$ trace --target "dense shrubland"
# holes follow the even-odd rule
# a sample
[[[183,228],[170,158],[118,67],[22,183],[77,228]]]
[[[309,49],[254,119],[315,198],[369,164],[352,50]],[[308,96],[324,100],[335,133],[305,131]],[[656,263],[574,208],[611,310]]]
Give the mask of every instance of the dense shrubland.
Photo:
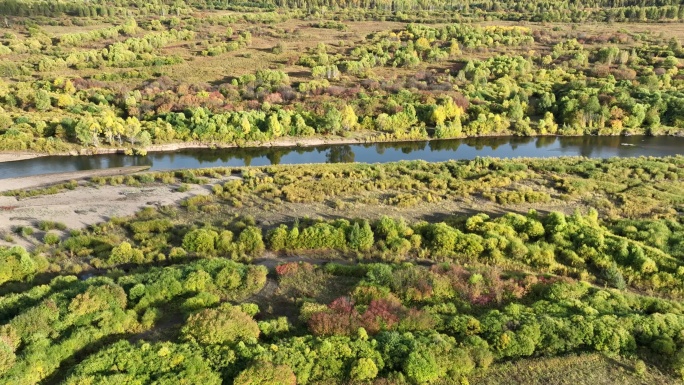
[[[684,226],[676,210],[681,208],[681,158],[677,158],[516,160],[481,159],[447,163],[405,162],[381,165],[346,164],[198,170],[93,179],[92,186],[201,183],[212,188],[210,193],[187,198],[177,206],[149,207],[128,218],[117,218],[79,230],[69,230],[60,222],[44,221],[17,229],[13,237],[37,241],[32,249],[0,247],[0,381],[15,384],[156,382],[266,384],[378,383],[418,384],[479,378],[504,362],[515,363],[534,357],[563,357],[568,354],[617,354],[633,366],[634,376],[663,372],[673,382],[682,375],[684,318],[680,301],[684,292]],[[315,205],[321,201],[364,197],[365,210],[379,212],[400,202],[373,200],[367,194],[412,196],[423,190],[436,205],[465,196],[488,201],[494,195],[498,212],[459,214],[423,220],[370,214],[362,218],[299,218],[267,223],[248,214],[256,204]],[[513,212],[519,201],[502,201],[518,190],[511,181],[529,181],[548,186],[550,200],[564,202],[591,194],[616,200],[616,207],[629,200],[640,202],[640,211],[609,208],[571,212]]]
[[[387,218],[357,226],[343,222],[300,223],[291,230],[275,229],[267,236],[268,244],[278,243],[278,234],[286,230],[290,250],[325,252],[328,248],[366,250],[368,257],[401,259],[403,253],[421,246],[421,258],[432,260],[429,267],[389,262],[313,265],[307,262],[288,262],[277,266],[278,292],[297,313],[288,320],[247,301],[266,284],[266,268],[240,264],[226,258],[190,253],[179,261],[177,247],[168,252],[171,265],[127,270],[99,270],[95,277],[64,274],[20,292],[10,292],[0,298],[0,317],[6,322],[0,331],[5,345],[1,378],[15,384],[33,384],[47,378],[71,384],[151,380],[218,383],[222,380],[248,383],[261,376],[279,383],[303,384],[387,378],[394,383],[420,384],[448,378],[457,379],[481,372],[498,361],[596,351],[613,354],[659,357],[661,370],[680,373],[683,323],[681,303],[631,293],[623,287],[639,287],[651,277],[670,275],[668,288],[650,289],[676,297],[681,275],[670,273],[681,261],[643,243],[617,237],[598,224],[595,214],[566,216],[556,213],[544,217],[509,214],[492,220],[481,214],[444,223],[410,225],[403,221]],[[101,240],[108,232],[100,225],[90,237]],[[132,219],[132,228],[158,227]],[[566,269],[574,269],[582,282],[566,276]],[[168,342],[144,342],[158,335]],[[333,289],[339,280],[347,290]],[[85,357],[73,363],[72,354]],[[347,230],[337,237],[337,228]],[[624,257],[615,250],[624,247]],[[292,232],[301,227],[298,237]]]
[[[481,263],[514,268],[525,268],[595,282],[622,289],[628,286],[641,290],[679,298],[684,291],[680,281],[684,270],[681,259],[682,231],[671,233],[664,243],[649,235],[647,242],[636,235],[644,233],[636,231],[622,235],[601,224],[595,210],[584,216],[578,213],[569,216],[556,212],[543,216],[532,211],[526,215],[510,213],[496,219],[480,213],[469,217],[455,216],[444,222],[432,223],[421,221],[414,223],[383,217],[374,221],[341,219],[330,221],[306,219],[269,229],[254,226],[250,217],[237,217],[218,226],[210,223],[190,227],[177,221],[173,213],[155,219],[117,220],[97,226],[88,232],[75,232],[57,244],[46,243],[44,249],[52,256],[48,259],[42,254],[31,256],[18,247],[4,251],[3,277],[5,282],[26,280],[41,272],[59,270],[59,266],[89,270],[162,263],[182,263],[196,258],[209,259],[220,257],[244,262],[262,254],[265,250],[282,253],[310,254],[320,251],[367,259],[394,261],[410,260],[449,261],[462,264]],[[655,223],[662,226],[682,227],[678,220],[665,220]],[[636,221],[628,227],[653,226],[651,221]]]
[[[21,292],[9,293],[2,297],[1,314],[3,321],[2,339],[4,343],[2,376],[4,382],[18,384],[37,383],[60,373],[60,364],[71,360],[74,354],[107,346],[109,341],[120,339],[124,343],[126,338],[150,331],[163,319],[182,317],[179,310],[189,313],[229,299],[240,299],[260,290],[265,282],[266,269],[256,266],[245,266],[223,259],[190,262],[184,265],[144,269],[139,272],[131,271],[124,275],[95,277],[85,280],[72,275],[59,276],[46,283]],[[146,362],[145,366],[168,376],[170,368]],[[171,344],[165,348],[177,355],[186,348]],[[188,356],[187,365],[205,364],[201,359]],[[130,368],[132,377],[141,369]],[[70,379],[67,383],[83,383]],[[114,351],[108,351],[107,356],[115,355]],[[122,370],[129,366],[122,363]]]

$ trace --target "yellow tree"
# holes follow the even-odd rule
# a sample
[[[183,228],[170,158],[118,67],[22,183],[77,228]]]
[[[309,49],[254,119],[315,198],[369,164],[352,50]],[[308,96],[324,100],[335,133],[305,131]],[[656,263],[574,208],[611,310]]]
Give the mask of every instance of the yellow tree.
[[[251,125],[246,115],[243,115],[240,121],[240,127],[244,136],[246,137],[251,131]]]
[[[435,125],[436,126],[442,126],[446,120],[447,117],[445,107],[441,105],[435,105],[437,106],[433,106],[431,113],[431,119]]]
[[[76,138],[81,144],[86,145],[98,146],[99,142],[98,136],[101,131],[100,125],[97,119],[93,118],[91,115],[87,115],[82,118],[78,122],[75,127]]]
[[[342,111],[342,116],[341,121],[342,127],[346,130],[350,131],[355,129],[358,125],[358,118],[354,110],[350,105],[346,105]]]
[[[126,119],[124,126],[123,134],[131,143],[135,144],[142,131],[142,126],[139,120],[135,117],[130,117]]]
[[[449,53],[452,58],[461,55],[462,52],[458,43],[455,39],[451,39],[450,45],[450,49]]]
[[[124,120],[116,116],[115,112],[109,109],[106,109],[99,119],[101,130],[110,145],[114,143],[114,139],[115,137],[119,138],[119,142],[121,145],[121,135],[125,133]]]
[[[283,130],[282,126],[278,120],[278,118],[276,114],[271,114],[268,119],[267,124],[268,130],[271,134],[274,139],[283,135]]]

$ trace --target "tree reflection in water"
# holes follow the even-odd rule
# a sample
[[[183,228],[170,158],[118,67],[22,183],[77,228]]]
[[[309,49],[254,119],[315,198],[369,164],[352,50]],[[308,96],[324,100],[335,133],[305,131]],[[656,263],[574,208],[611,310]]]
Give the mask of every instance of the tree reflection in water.
[[[0,179],[53,173],[132,166],[151,166],[152,170],[188,169],[209,167],[317,163],[339,163],[360,162],[373,163],[400,160],[420,160],[431,161],[450,159],[472,159],[478,156],[509,157],[521,156],[527,157],[576,156],[592,157],[631,156],[671,156],[681,154],[684,147],[684,138],[635,136],[627,137],[599,137],[595,136],[565,137],[543,136],[539,137],[491,137],[410,142],[299,147],[228,148],[220,149],[191,149],[161,153],[151,153],[146,156],[127,156],[119,154],[108,154],[88,156],[50,156],[10,162],[0,163]]]
[[[447,151],[456,152],[460,146],[464,142],[461,140],[436,140],[429,142],[429,147],[431,152],[442,151]]]
[[[339,145],[330,147],[326,155],[326,163],[351,163],[355,161],[355,154],[350,145]]]
[[[412,141],[410,142],[386,142],[378,143],[374,145],[367,145],[366,148],[375,147],[377,154],[383,155],[387,149],[397,150],[404,154],[410,154],[411,152],[424,150],[429,143],[426,141]]]
[[[546,147],[553,145],[556,142],[557,138],[556,136],[539,136],[541,137],[537,137],[537,139],[535,143],[535,147],[540,149]]]

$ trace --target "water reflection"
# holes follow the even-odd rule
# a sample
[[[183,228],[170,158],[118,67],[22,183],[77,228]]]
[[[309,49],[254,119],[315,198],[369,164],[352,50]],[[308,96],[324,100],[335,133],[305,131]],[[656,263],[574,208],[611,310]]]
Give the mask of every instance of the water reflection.
[[[541,148],[549,146],[554,145],[557,139],[557,137],[553,136],[547,136],[545,137],[540,137],[536,140],[535,145],[536,148]]]
[[[227,149],[191,149],[165,153],[150,153],[147,157],[116,155],[103,155],[75,157],[65,156],[44,157],[0,164],[0,179],[51,173],[133,166],[150,166],[152,170],[159,170],[227,166],[258,166],[284,164],[358,162],[372,163],[408,160],[444,161],[454,159],[472,159],[478,156],[486,156],[507,158],[514,157],[541,157],[574,156],[596,157],[667,156],[683,153],[684,138],[635,136],[629,137],[605,137],[584,136],[580,137],[491,137],[448,140],[392,143],[331,145],[308,147],[233,148]]]
[[[439,151],[443,151],[456,152],[463,141],[442,140],[444,141],[432,141],[428,143],[429,148],[431,152]]]
[[[351,163],[355,161],[355,154],[350,145],[340,145],[338,146],[333,146],[327,151],[326,158],[326,163]]]

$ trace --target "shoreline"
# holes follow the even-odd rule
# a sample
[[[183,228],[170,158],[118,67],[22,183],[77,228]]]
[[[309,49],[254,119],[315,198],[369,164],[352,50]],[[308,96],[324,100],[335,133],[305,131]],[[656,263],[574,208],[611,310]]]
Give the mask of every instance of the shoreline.
[[[393,143],[450,140],[458,139],[462,140],[484,138],[523,138],[522,136],[510,135],[485,135],[468,137],[446,138],[432,138],[389,140],[378,140],[376,136],[367,135],[349,138],[337,137],[289,138],[287,137],[266,142],[248,142],[243,145],[223,143],[182,142],[159,144],[154,144],[137,150],[152,153],[169,152],[188,149],[214,149],[249,148],[298,147],[311,147],[327,145],[366,144]],[[0,163],[5,163],[49,156],[87,156],[107,154],[123,154],[127,151],[133,151],[133,148],[116,148],[105,147],[101,148],[85,148],[68,152],[50,153],[32,152],[24,150],[20,151],[0,151]],[[534,135],[527,138],[556,137],[601,137],[597,135]],[[634,135],[607,135],[607,137],[629,137]],[[669,134],[655,136],[669,136],[680,137],[684,135]]]
[[[221,143],[184,142],[161,144],[154,144],[137,150],[143,150],[148,153],[169,152],[187,149],[218,149],[241,148],[262,148],[285,147],[312,147],[326,145],[361,144],[366,143],[380,143],[380,141],[367,140],[373,138],[367,137],[345,138],[341,137],[339,138],[305,138],[298,140],[287,138],[287,139],[264,142],[248,143],[244,145]],[[10,162],[50,156],[87,156],[107,154],[124,154],[128,150],[133,150],[133,148],[105,148],[98,148],[75,150],[69,152],[51,153],[46,153],[22,151],[0,151],[0,163],[5,163]]]

